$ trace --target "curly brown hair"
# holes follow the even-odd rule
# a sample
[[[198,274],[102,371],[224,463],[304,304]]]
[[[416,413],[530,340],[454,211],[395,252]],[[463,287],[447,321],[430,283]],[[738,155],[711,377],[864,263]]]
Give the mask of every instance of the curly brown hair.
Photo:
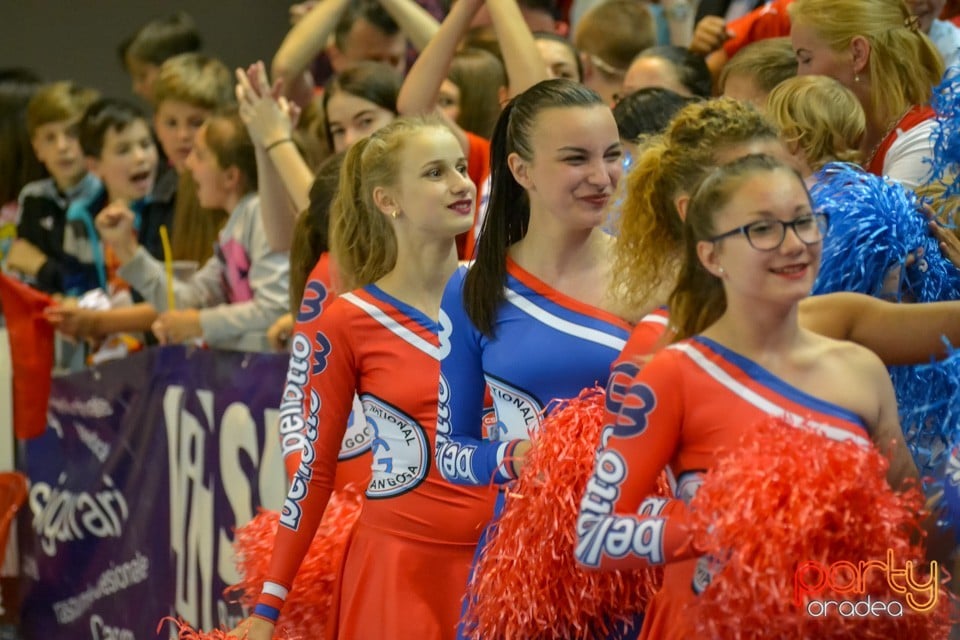
[[[627,178],[627,190],[620,217],[614,264],[613,293],[634,316],[664,301],[664,293],[673,286],[682,255],[683,223],[674,201],[681,194],[692,194],[696,186],[715,163],[715,155],[722,148],[755,140],[777,139],[777,130],[766,118],[750,105],[726,97],[690,104],[680,110],[663,134],[647,141]]]

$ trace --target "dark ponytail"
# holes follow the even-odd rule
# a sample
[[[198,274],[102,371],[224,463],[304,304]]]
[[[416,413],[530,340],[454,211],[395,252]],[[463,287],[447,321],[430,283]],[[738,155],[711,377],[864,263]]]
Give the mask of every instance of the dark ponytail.
[[[468,272],[465,280],[463,296],[466,312],[476,327],[486,335],[492,337],[496,311],[505,298],[503,289],[506,279],[506,260],[508,248],[523,238],[527,231],[530,215],[529,199],[525,190],[514,178],[508,163],[509,154],[515,153],[528,162],[532,160],[531,136],[538,114],[547,108],[589,107],[604,104],[599,95],[577,82],[565,79],[553,79],[540,82],[512,99],[498,118],[491,141],[491,189],[490,198],[479,238],[476,262]]]

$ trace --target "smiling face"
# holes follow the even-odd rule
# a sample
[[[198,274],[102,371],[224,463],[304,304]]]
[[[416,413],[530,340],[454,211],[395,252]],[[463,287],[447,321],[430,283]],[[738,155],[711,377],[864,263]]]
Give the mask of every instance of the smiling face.
[[[209,115],[209,110],[176,99],[167,99],[161,101],[157,108],[154,118],[155,130],[161,146],[168,159],[178,174],[186,170],[186,160],[192,149],[197,132]]]
[[[416,131],[405,141],[400,154],[400,170],[395,186],[381,190],[388,197],[381,209],[388,216],[397,211],[396,225],[417,233],[442,238],[451,238],[470,229],[473,224],[477,189],[467,174],[467,163],[460,145],[451,132],[444,127],[431,126]]]
[[[700,260],[709,271],[722,280],[729,300],[733,297],[752,300],[793,304],[808,295],[812,288],[819,269],[822,242],[804,243],[795,230],[788,228],[781,245],[774,250],[762,251],[752,247],[745,234],[738,233],[716,241],[700,241],[697,245]],[[755,171],[746,176],[736,185],[724,204],[712,216],[715,235],[723,234],[742,226],[757,223],[771,223],[757,225],[754,235],[769,234],[780,236],[777,221],[789,223],[812,215],[810,198],[800,178],[786,167],[772,170]]]
[[[345,150],[358,140],[366,137],[394,120],[396,116],[393,112],[361,97],[341,91],[337,91],[327,99],[326,107],[327,125],[334,147],[334,151],[338,153]]]
[[[523,160],[514,152],[508,159],[513,176],[527,191],[530,199],[531,215],[550,215],[563,226],[580,229],[588,229],[600,225],[605,219],[606,211],[622,173],[622,151],[615,120],[609,108],[602,105],[586,107],[547,108],[537,115],[530,138],[532,156],[530,160]]]
[[[109,128],[105,133],[100,158],[89,158],[89,167],[103,182],[110,200],[120,200],[130,202],[143,198],[151,192],[156,174],[158,159],[157,149],[146,121],[137,118],[123,129]]]
[[[38,159],[49,172],[60,190],[64,191],[76,185],[86,173],[86,165],[77,134],[77,120],[64,120],[44,124],[37,127],[31,139],[32,147]]]

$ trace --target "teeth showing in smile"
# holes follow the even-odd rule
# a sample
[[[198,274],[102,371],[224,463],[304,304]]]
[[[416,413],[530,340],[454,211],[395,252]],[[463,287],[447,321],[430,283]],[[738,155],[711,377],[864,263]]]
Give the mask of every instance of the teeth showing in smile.
[[[774,273],[789,274],[794,274],[799,273],[806,269],[806,265],[793,265],[777,269],[773,269]]]

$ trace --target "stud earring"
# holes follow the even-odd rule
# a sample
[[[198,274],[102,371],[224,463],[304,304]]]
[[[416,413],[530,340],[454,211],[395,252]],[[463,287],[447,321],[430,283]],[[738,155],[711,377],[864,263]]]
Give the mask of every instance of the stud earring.
[[[854,80],[855,83],[859,83],[861,80],[859,75],[855,73]]]
[[[725,271],[723,267],[721,265],[719,268],[718,266],[718,271],[721,276],[725,274]]]
[[[397,210],[393,210],[391,213],[391,215],[393,219],[397,219],[399,217],[399,213]]]

